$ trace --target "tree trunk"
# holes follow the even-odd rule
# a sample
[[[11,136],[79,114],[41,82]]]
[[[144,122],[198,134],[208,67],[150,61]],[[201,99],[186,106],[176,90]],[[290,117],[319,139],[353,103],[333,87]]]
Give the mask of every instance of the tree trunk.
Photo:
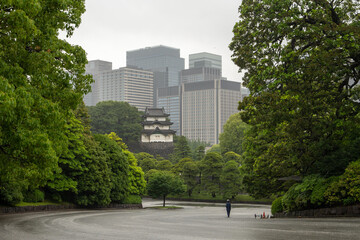
[[[163,207],[165,207],[165,197],[167,196],[163,195]]]

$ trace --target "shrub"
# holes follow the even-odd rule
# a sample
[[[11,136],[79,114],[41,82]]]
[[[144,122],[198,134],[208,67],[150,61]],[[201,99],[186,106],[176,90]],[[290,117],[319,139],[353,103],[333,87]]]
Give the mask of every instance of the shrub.
[[[298,184],[293,185],[285,194],[283,197],[283,206],[285,210],[290,211],[306,209],[320,206],[325,203],[325,199],[323,198],[323,194],[326,190],[327,187],[323,188],[324,183],[328,180],[318,175],[309,175],[303,179],[303,182]]]
[[[343,175],[340,176],[337,181],[332,182],[328,189],[326,190],[324,194],[328,204],[331,205],[339,205],[341,204],[348,205],[360,202],[360,160],[350,163],[346,169]]]
[[[44,200],[45,195],[44,192],[43,192],[38,189],[34,189],[36,190],[29,190],[24,193],[24,202],[34,202],[32,203],[39,202],[43,202]]]
[[[282,199],[283,197],[282,196],[277,198],[272,202],[271,211],[271,212],[274,216],[275,213],[283,212],[283,204]]]
[[[21,189],[21,185],[16,183],[1,183],[2,186],[0,186],[0,204],[3,204],[13,206],[23,200],[23,195]]]
[[[138,195],[131,195],[127,196],[124,200],[124,204],[141,204],[142,202],[142,200],[140,196]]]

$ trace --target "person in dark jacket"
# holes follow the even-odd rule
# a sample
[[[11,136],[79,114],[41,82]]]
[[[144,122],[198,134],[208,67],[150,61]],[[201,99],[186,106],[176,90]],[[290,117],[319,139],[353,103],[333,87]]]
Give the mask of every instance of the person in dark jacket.
[[[227,199],[226,206],[227,216],[230,217],[231,205],[230,201],[231,200]]]

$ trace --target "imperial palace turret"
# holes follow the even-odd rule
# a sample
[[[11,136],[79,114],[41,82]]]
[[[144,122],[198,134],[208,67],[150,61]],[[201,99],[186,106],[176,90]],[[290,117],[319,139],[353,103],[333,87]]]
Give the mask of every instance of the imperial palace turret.
[[[170,127],[173,123],[168,120],[169,114],[166,114],[164,108],[146,108],[144,118],[142,135],[141,136],[141,142],[143,143],[166,142],[166,143],[173,142],[173,138],[175,131],[170,129]]]
[[[143,128],[141,136],[141,146],[144,151],[149,153],[153,155],[160,155],[166,157],[172,152],[173,148],[173,138],[176,131],[170,129],[170,127],[173,123],[168,120],[169,114],[166,114],[164,108],[152,108],[146,107],[144,117],[143,115],[144,120],[142,124]]]

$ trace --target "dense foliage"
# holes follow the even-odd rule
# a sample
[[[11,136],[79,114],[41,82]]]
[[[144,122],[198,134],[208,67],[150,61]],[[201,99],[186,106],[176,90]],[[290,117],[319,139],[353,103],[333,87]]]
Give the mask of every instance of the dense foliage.
[[[241,120],[241,117],[239,113],[234,113],[236,114],[231,115],[223,127],[224,128],[223,133],[221,133],[219,137],[221,150],[223,154],[228,152],[231,151],[241,155],[243,152],[243,144],[245,132],[249,127],[248,125]]]
[[[360,153],[360,119],[359,115],[360,105],[359,83],[360,77],[360,2],[354,0],[336,1],[308,1],[268,0],[260,1],[244,0],[239,8],[240,18],[234,28],[234,36],[229,48],[233,51],[233,60],[245,74],[243,79],[252,94],[239,104],[241,119],[251,127],[245,135],[243,154],[244,183],[248,192],[257,197],[269,196],[289,189],[295,182],[279,180],[297,176],[317,175],[322,178],[341,175],[350,162],[357,160]],[[312,187],[309,177],[303,186],[293,186],[288,194],[296,193],[297,197],[288,196],[283,198],[296,202],[296,207],[306,207],[309,203],[309,192]]]
[[[302,182],[294,185],[286,192],[284,196],[280,197],[273,202],[272,207],[272,212],[275,213],[285,211],[291,211],[315,208],[348,205],[360,203],[360,160],[351,163],[345,170],[344,174],[336,177],[324,178],[318,175],[310,175],[304,178]]]
[[[90,131],[89,116],[81,98],[90,90],[91,77],[84,74],[87,61],[85,52],[80,46],[73,46],[58,37],[60,31],[66,32],[68,37],[72,35],[75,28],[79,26],[84,9],[84,0],[58,0],[54,1],[36,0],[5,0],[0,2],[0,204],[13,205],[23,201],[37,202],[46,199],[71,202],[83,206],[103,206],[113,202],[124,202],[139,201],[139,194],[143,194],[145,187],[144,173],[137,165],[136,160],[126,147],[103,135],[93,136]],[[125,108],[126,117],[132,117],[133,109]],[[138,112],[129,120],[135,123],[139,116]]]
[[[141,123],[143,113],[138,111],[136,107],[131,106],[129,103],[125,102],[106,101],[104,102],[100,102],[95,106],[89,106],[88,109],[91,119],[91,129],[93,133],[102,134],[108,134],[114,131],[129,147],[136,147],[140,138],[142,127]]]
[[[91,78],[84,75],[86,60],[85,52],[80,47],[71,45],[64,40],[58,38],[59,31],[65,31],[68,36],[72,35],[74,28],[80,24],[80,16],[85,11],[84,0],[70,0],[46,1],[42,0],[20,1],[5,0],[0,2],[0,154],[0,190],[1,202],[10,203],[21,201],[23,197],[21,192],[29,188],[35,189],[39,186],[43,186],[54,171],[60,171],[57,165],[58,158],[66,149],[69,144],[65,133],[67,128],[67,119],[70,113],[80,102],[84,93],[87,93],[90,87]]]
[[[168,171],[158,171],[151,175],[149,179],[147,187],[148,193],[151,196],[155,198],[160,197],[162,197],[163,201],[163,207],[165,207],[165,204],[166,196],[170,194],[179,194],[185,191],[186,188],[181,178]]]
[[[192,156],[191,155],[191,151],[189,146],[188,141],[185,136],[176,136],[174,140],[174,151],[171,157],[173,163],[176,163],[181,159]]]
[[[145,179],[149,182],[153,175],[156,173],[165,171],[170,172],[181,178],[186,187],[186,191],[187,197],[192,197],[193,193],[206,195],[211,198],[219,196],[226,198],[235,198],[238,194],[243,192],[242,177],[240,162],[240,156],[232,151],[224,155],[228,157],[223,157],[219,152],[207,152],[200,161],[187,157],[181,159],[175,164],[173,164],[168,160],[161,158],[157,158],[147,153],[142,152],[135,155],[139,162],[145,173]]]

